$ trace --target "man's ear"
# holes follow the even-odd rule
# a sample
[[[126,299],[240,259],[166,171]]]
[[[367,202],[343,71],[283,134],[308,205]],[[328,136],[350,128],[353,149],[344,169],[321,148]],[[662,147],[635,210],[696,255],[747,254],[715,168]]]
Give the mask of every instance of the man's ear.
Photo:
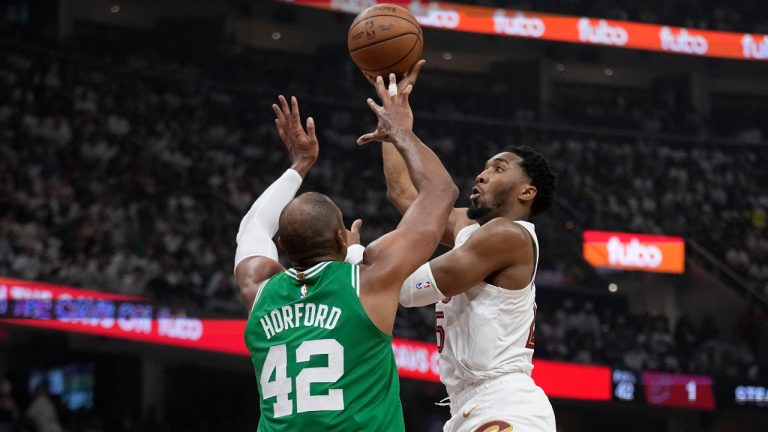
[[[346,254],[347,246],[347,233],[345,228],[342,228],[337,230],[336,235],[336,239],[337,243],[339,246],[340,250],[344,251]]]
[[[284,249],[283,243],[280,236],[277,236],[276,239],[276,243],[279,249],[285,252],[285,247]]]
[[[530,201],[534,199],[537,193],[537,190],[535,186],[531,185],[526,185],[523,189],[518,198],[524,201]]]

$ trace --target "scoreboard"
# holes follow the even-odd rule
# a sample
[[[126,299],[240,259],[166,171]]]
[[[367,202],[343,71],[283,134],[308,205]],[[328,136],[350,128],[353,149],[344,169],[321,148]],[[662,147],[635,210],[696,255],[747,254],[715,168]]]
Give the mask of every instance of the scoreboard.
[[[642,375],[642,380],[647,404],[651,406],[707,410],[715,410],[715,403],[711,379],[706,376],[677,374],[645,371]]]

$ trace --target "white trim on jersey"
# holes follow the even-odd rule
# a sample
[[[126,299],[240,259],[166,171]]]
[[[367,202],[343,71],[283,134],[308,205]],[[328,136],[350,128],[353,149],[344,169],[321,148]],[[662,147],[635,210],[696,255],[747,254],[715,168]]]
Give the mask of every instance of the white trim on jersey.
[[[529,222],[525,221],[512,221],[518,224],[525,228],[535,247],[535,255],[534,268],[532,277],[526,286],[526,288],[531,286],[535,281],[536,276],[538,269],[538,265],[540,253],[540,249],[537,238],[535,234],[535,225]]]
[[[356,294],[359,299],[360,293],[360,283],[359,270],[359,266],[352,264],[351,267],[351,283],[356,292]]]
[[[308,269],[303,271],[298,271],[292,268],[285,270],[285,274],[295,279],[299,279],[298,275],[303,274],[305,279],[313,277],[329,264],[331,263],[329,261],[319,263]]]
[[[249,313],[249,316],[251,312],[252,313],[259,298],[263,290],[263,289],[270,280],[272,278],[269,278],[259,284],[256,295]]]
[[[361,286],[360,281],[360,273],[359,266],[355,265],[354,264],[355,280],[356,292],[359,299],[360,295],[360,290]]]

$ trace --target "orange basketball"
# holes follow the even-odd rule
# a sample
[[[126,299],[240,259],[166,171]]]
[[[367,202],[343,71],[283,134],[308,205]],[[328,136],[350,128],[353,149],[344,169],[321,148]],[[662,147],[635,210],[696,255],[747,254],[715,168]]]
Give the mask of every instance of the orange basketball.
[[[421,57],[423,46],[423,35],[421,27],[415,17],[405,8],[391,4],[379,4],[368,8],[359,14],[351,24],[348,34],[348,49],[352,59],[370,81],[374,81],[376,76],[380,75],[386,78],[391,73],[395,73],[398,77],[402,77],[404,73],[410,70]]]

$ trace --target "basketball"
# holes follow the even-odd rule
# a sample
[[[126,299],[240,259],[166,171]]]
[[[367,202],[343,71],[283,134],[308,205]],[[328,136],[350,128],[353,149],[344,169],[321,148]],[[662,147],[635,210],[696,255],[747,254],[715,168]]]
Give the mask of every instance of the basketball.
[[[376,77],[380,75],[386,78],[391,72],[400,77],[410,70],[421,57],[423,46],[423,35],[421,27],[415,17],[405,8],[391,4],[380,4],[368,8],[359,14],[351,24],[348,34],[348,49],[352,59],[369,81],[374,81]]]

